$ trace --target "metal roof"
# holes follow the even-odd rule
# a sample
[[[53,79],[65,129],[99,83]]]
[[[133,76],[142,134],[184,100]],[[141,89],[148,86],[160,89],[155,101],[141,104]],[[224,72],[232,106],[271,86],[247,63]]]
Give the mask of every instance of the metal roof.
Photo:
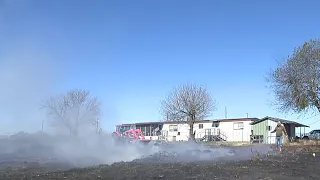
[[[293,121],[286,120],[278,118],[270,117],[267,116],[257,121],[252,122],[251,125],[257,124],[266,120],[270,120],[275,122],[279,121],[284,124],[292,124],[296,126],[294,127],[309,127],[309,126]]]
[[[229,119],[222,119],[204,120],[199,120],[195,122],[198,123],[205,123],[222,122],[229,122],[246,121],[257,121],[261,119],[255,118],[231,118]],[[147,122],[129,123],[119,124],[116,126],[122,126],[139,125],[143,125],[160,124],[174,124],[187,123],[187,121],[160,121],[156,122]]]

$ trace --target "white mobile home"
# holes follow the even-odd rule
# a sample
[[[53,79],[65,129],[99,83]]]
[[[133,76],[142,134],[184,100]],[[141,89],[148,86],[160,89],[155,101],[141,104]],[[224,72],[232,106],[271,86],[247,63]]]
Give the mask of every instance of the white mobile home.
[[[197,121],[194,125],[193,132],[195,135],[196,139],[200,140],[204,140],[207,138],[214,138],[215,140],[228,141],[245,141],[250,142],[251,127],[250,123],[258,118],[240,118],[238,119],[231,119],[209,120],[205,120]],[[189,126],[187,123],[179,122],[164,122],[162,129],[163,134],[167,139],[169,141],[184,141],[188,140],[189,136]]]
[[[195,138],[199,141],[230,141],[237,142],[250,141],[251,127],[250,123],[259,119],[255,118],[239,118],[237,119],[228,119],[208,120],[204,120],[198,121],[194,124],[193,133],[195,134]],[[148,122],[144,123],[125,124],[131,126],[135,126],[135,128],[140,129],[145,136],[146,139],[156,140],[177,141],[187,141],[189,138],[189,125],[185,122]]]

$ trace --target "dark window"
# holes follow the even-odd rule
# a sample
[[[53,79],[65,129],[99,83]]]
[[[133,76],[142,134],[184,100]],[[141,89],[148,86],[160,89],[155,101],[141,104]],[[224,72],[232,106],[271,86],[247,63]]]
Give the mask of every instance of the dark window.
[[[178,132],[177,135],[180,135],[180,132]]]
[[[212,127],[219,127],[219,122],[213,122],[212,125]]]
[[[169,127],[169,131],[172,131],[170,132],[174,131],[178,131],[178,126],[176,125],[170,125]]]
[[[203,124],[199,124],[199,129],[203,129]]]
[[[271,126],[266,126],[267,131],[270,131],[271,130]]]

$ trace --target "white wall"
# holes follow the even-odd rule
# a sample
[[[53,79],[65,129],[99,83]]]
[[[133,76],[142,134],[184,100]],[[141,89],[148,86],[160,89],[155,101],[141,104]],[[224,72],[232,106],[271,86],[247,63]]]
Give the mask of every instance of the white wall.
[[[173,124],[169,123],[171,124],[164,124],[162,130],[168,132],[168,141],[173,141],[175,136],[176,141],[187,141],[189,137],[189,125],[187,124],[183,124],[181,123],[177,124]],[[195,123],[194,125],[193,132],[195,132],[197,138],[197,134],[202,132],[205,129],[212,128],[212,122],[208,122],[204,123]],[[173,126],[177,127],[177,131],[170,131],[170,125],[171,127]],[[203,125],[202,129],[199,128],[199,124],[203,124]],[[203,134],[204,136],[204,133]]]
[[[267,140],[266,140],[268,144],[272,144],[276,143],[276,135],[275,133],[271,133],[275,128],[277,126],[277,122],[269,120],[267,120],[267,125],[270,126],[270,131],[268,131],[266,139],[267,137]]]
[[[244,141],[250,141],[251,127],[250,123],[253,121],[233,121],[231,122],[220,122],[220,126],[218,127],[222,130],[221,131],[225,132],[227,137],[227,141],[239,141],[237,142]],[[236,123],[243,123],[243,129],[238,129],[235,124]]]
[[[169,141],[174,141],[174,137],[175,139],[175,141],[184,141],[188,140],[189,134],[189,128],[188,124],[184,124],[180,123],[182,124],[164,124],[162,130],[163,131],[167,131],[168,134],[167,139]],[[177,131],[170,131],[170,125],[171,127],[175,127],[178,129],[174,129]]]
[[[219,127],[221,133],[225,133],[227,137],[227,141],[250,141],[251,127],[250,123],[252,122],[250,121],[239,121],[225,122],[221,121]],[[162,130],[168,132],[168,141],[173,141],[174,139],[177,141],[184,141],[188,140],[189,136],[189,125],[187,124],[164,124]],[[205,129],[214,129],[214,127],[212,127],[213,121],[208,121],[210,122],[206,122],[196,123],[194,125],[194,131],[197,139],[198,138],[203,137],[205,135],[204,132]],[[243,129],[234,129],[234,123],[240,123],[238,122],[243,123]],[[175,126],[177,127],[177,131],[170,131],[170,126]],[[199,130],[199,124],[203,124],[203,128]],[[180,132],[180,135],[177,133]]]

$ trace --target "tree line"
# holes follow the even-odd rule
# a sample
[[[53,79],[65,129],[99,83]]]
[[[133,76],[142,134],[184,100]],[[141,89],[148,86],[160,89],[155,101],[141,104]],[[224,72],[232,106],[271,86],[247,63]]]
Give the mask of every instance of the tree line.
[[[268,73],[267,80],[269,87],[273,92],[275,96],[274,104],[280,112],[287,113],[291,111],[298,113],[302,113],[311,109],[320,112],[320,39],[312,39],[295,48],[291,54]],[[41,102],[41,108],[45,110],[47,114],[55,125],[61,126],[69,131],[71,135],[77,136],[81,126],[89,127],[96,126],[101,115],[101,102],[98,97],[93,95],[89,90],[79,89],[74,89],[64,93],[51,97]],[[161,111],[164,121],[184,121],[190,126],[189,137],[194,140],[193,127],[196,121],[204,119],[211,116],[216,109],[217,103],[209,91],[203,86],[195,84],[182,84],[171,91],[161,102]]]

